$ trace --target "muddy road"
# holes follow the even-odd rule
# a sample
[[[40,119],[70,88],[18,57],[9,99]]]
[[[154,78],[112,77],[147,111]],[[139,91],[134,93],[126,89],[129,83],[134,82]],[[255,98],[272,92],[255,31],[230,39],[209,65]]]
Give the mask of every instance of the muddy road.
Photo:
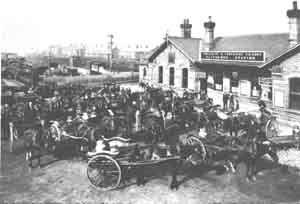
[[[177,191],[173,191],[169,189],[170,177],[166,166],[154,167],[147,169],[147,182],[145,186],[137,186],[134,179],[129,179],[119,189],[107,192],[101,192],[90,185],[86,175],[86,161],[70,160],[56,161],[50,156],[45,156],[42,161],[43,165],[40,169],[38,168],[30,170],[25,163],[25,157],[21,150],[12,154],[4,150],[8,146],[4,143],[2,157],[2,178],[0,178],[0,203],[7,202],[27,203],[30,202],[39,203],[43,202],[74,203],[154,203],[198,203],[296,203],[300,203],[300,176],[299,172],[293,169],[289,169],[289,172],[284,172],[279,168],[268,161],[264,160],[260,161],[260,167],[263,169],[255,182],[247,182],[244,177],[244,166],[240,165],[237,173],[225,173],[217,176],[214,170],[207,171],[200,167],[192,170],[186,169],[179,177],[181,184]]]

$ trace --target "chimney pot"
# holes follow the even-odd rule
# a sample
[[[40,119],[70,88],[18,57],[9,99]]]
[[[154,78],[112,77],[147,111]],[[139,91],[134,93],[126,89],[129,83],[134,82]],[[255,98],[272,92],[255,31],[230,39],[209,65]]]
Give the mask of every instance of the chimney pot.
[[[297,10],[297,1],[293,1],[293,9],[296,10]]]
[[[180,27],[182,31],[182,37],[187,38],[191,38],[191,30],[192,26],[189,22],[189,18],[188,20],[187,18],[183,20],[183,24],[180,25]]]

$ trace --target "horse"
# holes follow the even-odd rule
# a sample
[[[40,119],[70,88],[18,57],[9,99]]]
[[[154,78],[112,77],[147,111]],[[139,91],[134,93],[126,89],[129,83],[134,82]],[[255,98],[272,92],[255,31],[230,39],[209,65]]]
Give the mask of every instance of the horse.
[[[56,121],[52,121],[52,125],[51,125],[49,130],[51,137],[53,148],[52,148],[55,153],[57,157],[61,157],[63,153],[65,144],[69,149],[69,156],[74,156],[74,155],[79,157],[85,155],[83,154],[94,149],[96,145],[96,141],[104,136],[108,138],[112,137],[117,134],[109,128],[107,122],[111,122],[108,118],[100,118],[99,124],[95,118],[96,122],[94,126],[91,122],[89,118],[88,121],[80,120],[73,120],[66,123],[60,123]]]
[[[152,144],[148,146],[144,147],[140,147],[139,145],[135,145],[133,150],[129,157],[130,162],[146,161],[153,160],[159,160],[162,158],[173,157],[171,156],[179,155],[179,157],[173,160],[169,160],[167,164],[170,168],[171,172],[171,181],[168,187],[172,190],[177,190],[179,186],[179,183],[177,179],[177,175],[179,170],[183,165],[185,161],[194,165],[194,158],[196,157],[198,161],[204,159],[206,153],[202,151],[204,147],[197,141],[193,139],[189,138],[189,141],[186,143],[181,142],[176,145],[165,144],[165,145],[159,144]],[[137,185],[145,185],[145,175],[144,166],[137,166],[132,169],[136,177],[136,181]]]
[[[33,160],[36,159],[38,160],[38,165],[40,168],[41,164],[42,149],[47,149],[48,146],[47,137],[44,127],[44,120],[41,120],[39,125],[37,125],[34,129],[33,127],[28,129],[24,131],[24,134],[22,139],[24,139],[25,149],[25,157],[28,162],[29,160],[29,167],[33,167]]]
[[[248,178],[249,178],[254,181],[256,180],[256,175],[258,172],[257,166],[257,162],[260,158],[266,154],[268,154],[276,164],[279,164],[279,159],[277,155],[275,146],[267,139],[266,134],[267,133],[263,132],[260,128],[257,128],[257,130],[256,135],[252,136],[248,141],[249,141],[247,146],[248,150],[251,154],[251,158],[249,160],[247,169],[248,171]]]
[[[246,120],[245,125],[244,123],[245,132],[239,136],[235,138],[235,143],[244,149],[236,149],[238,150],[233,149],[219,152],[218,157],[222,158],[226,158],[228,160],[233,164],[233,168],[236,169],[238,164],[242,163],[246,163],[246,176],[245,174],[247,180],[252,181],[256,180],[256,175],[258,172],[257,166],[257,162],[262,156],[266,154],[270,155],[274,162],[278,164],[278,158],[275,147],[272,144],[267,138],[265,132],[263,132],[261,126],[253,116],[249,116]]]
[[[89,126],[85,123],[81,121],[75,121],[75,120],[64,124],[56,121],[51,121],[52,123],[49,128],[50,137],[51,145],[51,149],[55,156],[59,158],[76,156],[78,157],[82,156],[82,152],[88,151],[93,148],[96,142],[95,135],[94,137],[95,129]]]

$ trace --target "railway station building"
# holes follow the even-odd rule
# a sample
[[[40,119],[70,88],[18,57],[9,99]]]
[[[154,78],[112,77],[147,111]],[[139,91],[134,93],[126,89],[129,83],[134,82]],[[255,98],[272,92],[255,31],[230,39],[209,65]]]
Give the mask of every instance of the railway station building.
[[[140,65],[139,70],[140,75],[139,80],[159,87],[166,88],[173,88],[180,92],[184,90],[198,90],[201,88],[197,82],[197,74],[199,73],[195,63],[199,60],[201,49],[201,45],[202,39],[198,38],[191,38],[191,30],[192,26],[187,18],[183,22],[180,26],[182,31],[182,36],[178,37],[171,36],[167,36],[164,38],[164,42],[160,45],[150,54],[146,63]],[[204,75],[202,80],[206,80]]]
[[[264,100],[269,107],[273,109],[275,113],[289,120],[296,121],[300,121],[300,56],[299,52],[300,32],[300,11],[297,6],[297,2],[294,0],[292,8],[287,11],[287,15],[289,22],[289,29],[287,33],[264,34],[257,34],[223,37],[215,37],[213,32],[217,24],[210,19],[204,23],[205,33],[204,38],[191,38],[191,31],[192,26],[187,19],[180,25],[182,32],[182,37],[166,36],[163,43],[149,55],[148,62],[140,65],[140,80],[156,86],[167,88],[172,88],[178,91],[189,90],[206,92],[209,97],[213,98],[216,104],[222,104],[223,93],[230,93],[236,96],[240,102],[241,106],[248,110],[252,108],[257,110],[257,100]]]

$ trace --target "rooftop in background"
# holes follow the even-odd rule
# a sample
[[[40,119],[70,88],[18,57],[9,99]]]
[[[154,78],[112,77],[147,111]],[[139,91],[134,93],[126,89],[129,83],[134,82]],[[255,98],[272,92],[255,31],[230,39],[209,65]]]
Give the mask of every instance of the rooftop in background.
[[[281,33],[277,34],[261,34],[243,35],[239,36],[219,37],[215,38],[215,48],[211,51],[264,51],[266,54],[266,61],[270,61],[272,59],[276,57],[285,51],[289,49],[288,33]]]

